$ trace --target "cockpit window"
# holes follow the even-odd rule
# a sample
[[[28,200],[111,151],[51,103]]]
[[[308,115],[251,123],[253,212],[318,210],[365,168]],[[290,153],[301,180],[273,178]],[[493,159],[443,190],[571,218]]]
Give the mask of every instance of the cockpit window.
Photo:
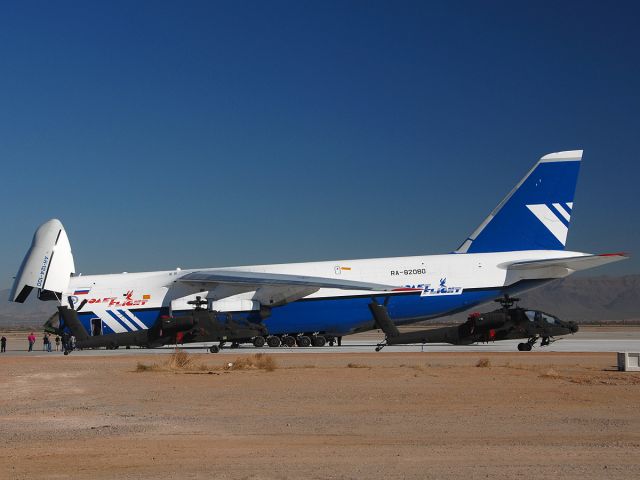
[[[537,311],[533,311],[529,310],[524,312],[530,322],[539,321],[543,320],[550,324],[557,324],[557,318],[543,312]]]

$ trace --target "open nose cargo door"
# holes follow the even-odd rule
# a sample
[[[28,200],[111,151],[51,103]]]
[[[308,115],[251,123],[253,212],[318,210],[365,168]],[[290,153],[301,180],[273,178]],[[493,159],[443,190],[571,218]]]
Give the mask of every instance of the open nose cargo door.
[[[70,277],[75,271],[74,261],[68,237],[62,223],[56,219],[51,219],[40,226],[35,233],[30,247],[19,269],[9,296],[10,301],[21,303],[25,301],[33,289],[37,289],[38,297],[42,300],[49,300],[61,298],[62,293],[66,291],[70,281]]]

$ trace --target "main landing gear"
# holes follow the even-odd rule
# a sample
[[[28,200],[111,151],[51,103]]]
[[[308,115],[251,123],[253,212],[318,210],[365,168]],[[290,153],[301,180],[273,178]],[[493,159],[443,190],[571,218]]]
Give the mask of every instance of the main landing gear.
[[[333,345],[336,341],[335,336],[310,333],[302,333],[300,334],[291,334],[263,336],[257,336],[252,339],[252,344],[257,348],[262,348],[266,345],[272,348],[276,348],[282,346],[291,348],[296,346],[301,347],[323,347],[328,344]],[[338,345],[340,345],[340,341],[338,339]]]
[[[554,340],[548,336],[544,336],[540,337],[536,336],[531,338],[526,342],[518,344],[518,351],[531,351],[537,340],[540,339],[540,345],[541,347],[550,345]]]
[[[519,343],[518,346],[518,350],[521,351],[531,351],[532,349],[539,337],[537,336],[530,338],[527,342]]]

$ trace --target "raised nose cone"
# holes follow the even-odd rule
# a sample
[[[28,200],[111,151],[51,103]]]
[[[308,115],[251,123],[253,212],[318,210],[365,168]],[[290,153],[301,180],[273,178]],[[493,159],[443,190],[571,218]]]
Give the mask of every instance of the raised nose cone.
[[[36,231],[30,247],[19,269],[12,287],[9,300],[14,302],[23,303],[33,289],[61,294],[68,286],[70,276],[75,270],[70,244],[62,223],[57,219],[52,219],[42,224]]]

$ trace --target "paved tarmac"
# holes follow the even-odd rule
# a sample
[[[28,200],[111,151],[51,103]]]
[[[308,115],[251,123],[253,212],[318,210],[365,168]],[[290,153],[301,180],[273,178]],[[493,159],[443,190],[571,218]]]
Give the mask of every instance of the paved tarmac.
[[[533,352],[640,352],[640,327],[611,327],[595,328],[584,328],[576,334],[562,337],[548,346],[540,347],[538,342]],[[336,353],[373,353],[377,344],[384,337],[374,332],[349,336],[344,338],[341,346],[327,347],[290,348],[284,347],[274,348],[264,347],[259,349],[247,344],[234,349],[226,347],[217,355],[234,354],[251,354],[259,352],[270,353],[298,353],[313,354]],[[385,347],[379,355],[388,352],[515,352],[521,340],[507,340],[492,343],[463,346],[444,344],[419,344]],[[88,350],[71,352],[75,356],[89,356],[102,355],[107,356],[133,354],[147,354],[172,353],[174,346],[167,346],[153,349],[138,348],[111,350]],[[22,340],[15,340],[20,342],[18,348],[12,349],[10,344],[6,355],[15,356],[44,356],[61,355],[61,352],[46,353],[42,351],[40,341],[36,345],[41,348],[30,352],[26,351],[26,340],[22,349]],[[206,352],[211,343],[195,343],[179,347],[193,353]]]

